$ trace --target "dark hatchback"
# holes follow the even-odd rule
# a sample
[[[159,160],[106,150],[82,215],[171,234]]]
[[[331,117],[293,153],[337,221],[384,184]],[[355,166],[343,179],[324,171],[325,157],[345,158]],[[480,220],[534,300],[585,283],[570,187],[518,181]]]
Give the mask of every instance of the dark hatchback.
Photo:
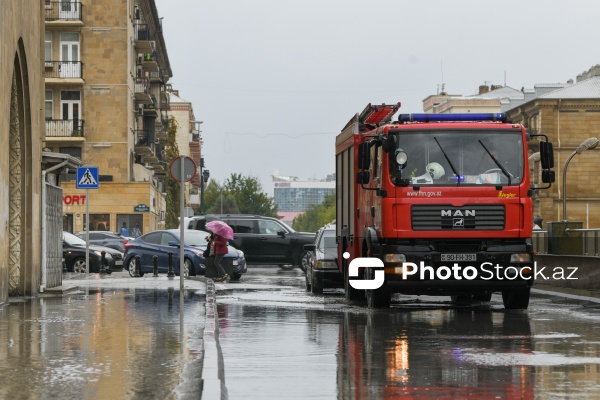
[[[275,218],[255,215],[241,214],[211,214],[200,217],[195,217],[188,223],[188,227],[204,229],[203,224],[208,221],[218,219],[226,222],[234,230],[234,238],[228,242],[239,250],[243,251],[248,263],[253,264],[278,265],[283,268],[291,268],[297,265],[304,271],[306,267],[307,253],[303,248],[304,245],[314,243],[315,233],[298,232],[283,222]]]
[[[68,232],[63,232],[63,256],[66,269],[70,272],[82,273],[86,273],[86,242],[78,237]],[[102,257],[102,252],[105,252],[106,267],[110,270],[122,270],[123,266],[123,253],[115,249],[107,247],[89,244],[89,259],[90,265],[89,272],[95,273],[100,272],[101,261]]]
[[[339,288],[343,287],[343,274],[339,271],[337,259],[336,226],[331,223],[321,228],[317,233],[314,243],[309,245],[305,245],[304,248],[309,254],[308,262],[305,279],[306,279],[306,290],[316,294],[321,294],[324,288]]]
[[[169,253],[172,253],[172,267],[175,274],[179,276],[179,253],[180,229],[154,231],[141,236],[127,243],[124,257],[125,265],[131,276],[135,276],[135,257],[140,255],[141,268],[140,277],[145,273],[152,273],[154,266],[154,256],[157,256],[157,267],[159,273],[167,273],[169,264]],[[206,238],[211,233],[195,230],[185,230],[184,235],[184,276],[206,274],[206,262],[203,253],[207,245]],[[244,258],[244,253],[228,245],[230,251],[224,258],[224,267],[233,280],[239,279],[246,270],[246,262]]]

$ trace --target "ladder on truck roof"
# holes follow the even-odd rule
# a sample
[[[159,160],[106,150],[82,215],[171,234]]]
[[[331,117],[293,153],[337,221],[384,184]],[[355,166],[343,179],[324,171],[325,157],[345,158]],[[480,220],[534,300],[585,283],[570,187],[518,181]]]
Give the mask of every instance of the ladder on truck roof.
[[[360,131],[370,130],[378,126],[389,122],[400,107],[401,103],[399,102],[396,104],[388,105],[384,104],[378,105],[372,105],[370,102],[361,113],[354,116],[351,119],[342,130],[343,132],[350,125],[358,123]]]

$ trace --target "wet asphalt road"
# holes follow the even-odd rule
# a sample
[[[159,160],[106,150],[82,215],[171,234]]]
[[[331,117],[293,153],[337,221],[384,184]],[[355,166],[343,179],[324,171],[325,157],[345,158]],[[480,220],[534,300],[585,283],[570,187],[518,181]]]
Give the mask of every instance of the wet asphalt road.
[[[305,292],[303,275],[300,270],[284,271],[274,267],[251,267],[241,283],[216,284],[220,345],[224,358],[226,387],[229,399],[426,399],[600,399],[600,302],[581,300],[574,301],[545,296],[534,296],[527,311],[504,311],[500,296],[494,295],[491,303],[457,307],[446,298],[398,296],[391,309],[370,311],[357,304],[347,305],[340,290],[319,297]],[[202,334],[204,327],[204,293],[191,281],[186,281],[183,331],[181,327],[178,282],[170,290],[163,286],[134,288],[141,281],[125,276],[121,284],[102,289],[100,282],[86,291],[64,296],[14,300],[0,309],[0,398],[30,399],[155,399],[200,398],[202,367]]]
[[[576,300],[534,295],[528,311],[505,311],[500,295],[494,295],[491,302],[468,306],[455,306],[445,297],[397,296],[391,310],[367,310],[359,305],[346,305],[341,290],[320,297],[305,292],[303,276],[299,270],[289,272],[271,268],[252,268],[242,284],[216,285],[219,311],[220,341],[225,361],[225,379],[230,399],[388,399],[411,398],[466,399],[600,399],[600,305],[598,301]]]

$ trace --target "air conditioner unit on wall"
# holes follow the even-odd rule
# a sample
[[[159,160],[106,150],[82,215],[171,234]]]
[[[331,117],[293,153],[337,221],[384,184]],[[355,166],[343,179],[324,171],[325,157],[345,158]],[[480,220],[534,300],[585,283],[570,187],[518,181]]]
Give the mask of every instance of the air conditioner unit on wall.
[[[150,45],[153,52],[157,51],[156,50],[156,41],[150,41]]]
[[[138,108],[138,116],[143,116],[144,112],[143,106],[141,104]]]

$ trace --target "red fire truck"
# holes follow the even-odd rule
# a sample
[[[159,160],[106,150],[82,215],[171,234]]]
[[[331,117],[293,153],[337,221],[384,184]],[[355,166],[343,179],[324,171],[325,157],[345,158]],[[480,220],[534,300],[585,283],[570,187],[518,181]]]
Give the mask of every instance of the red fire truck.
[[[544,134],[529,134],[522,125],[510,123],[505,114],[400,114],[397,121],[391,121],[401,104],[391,105],[368,105],[363,112],[354,116],[336,138],[336,174],[338,265],[343,276],[346,299],[351,300],[365,299],[370,308],[388,307],[393,293],[424,295],[448,295],[456,302],[489,301],[493,292],[501,291],[505,309],[527,309],[531,289],[535,274],[532,243],[532,194],[534,190],[549,188],[554,179],[552,145]],[[546,186],[530,187],[528,154],[538,150],[541,163],[541,180]],[[379,268],[359,267],[357,277],[349,266],[353,259],[367,257],[381,260]],[[383,285],[365,290],[355,289],[355,280],[375,281],[379,270],[384,270]]]

